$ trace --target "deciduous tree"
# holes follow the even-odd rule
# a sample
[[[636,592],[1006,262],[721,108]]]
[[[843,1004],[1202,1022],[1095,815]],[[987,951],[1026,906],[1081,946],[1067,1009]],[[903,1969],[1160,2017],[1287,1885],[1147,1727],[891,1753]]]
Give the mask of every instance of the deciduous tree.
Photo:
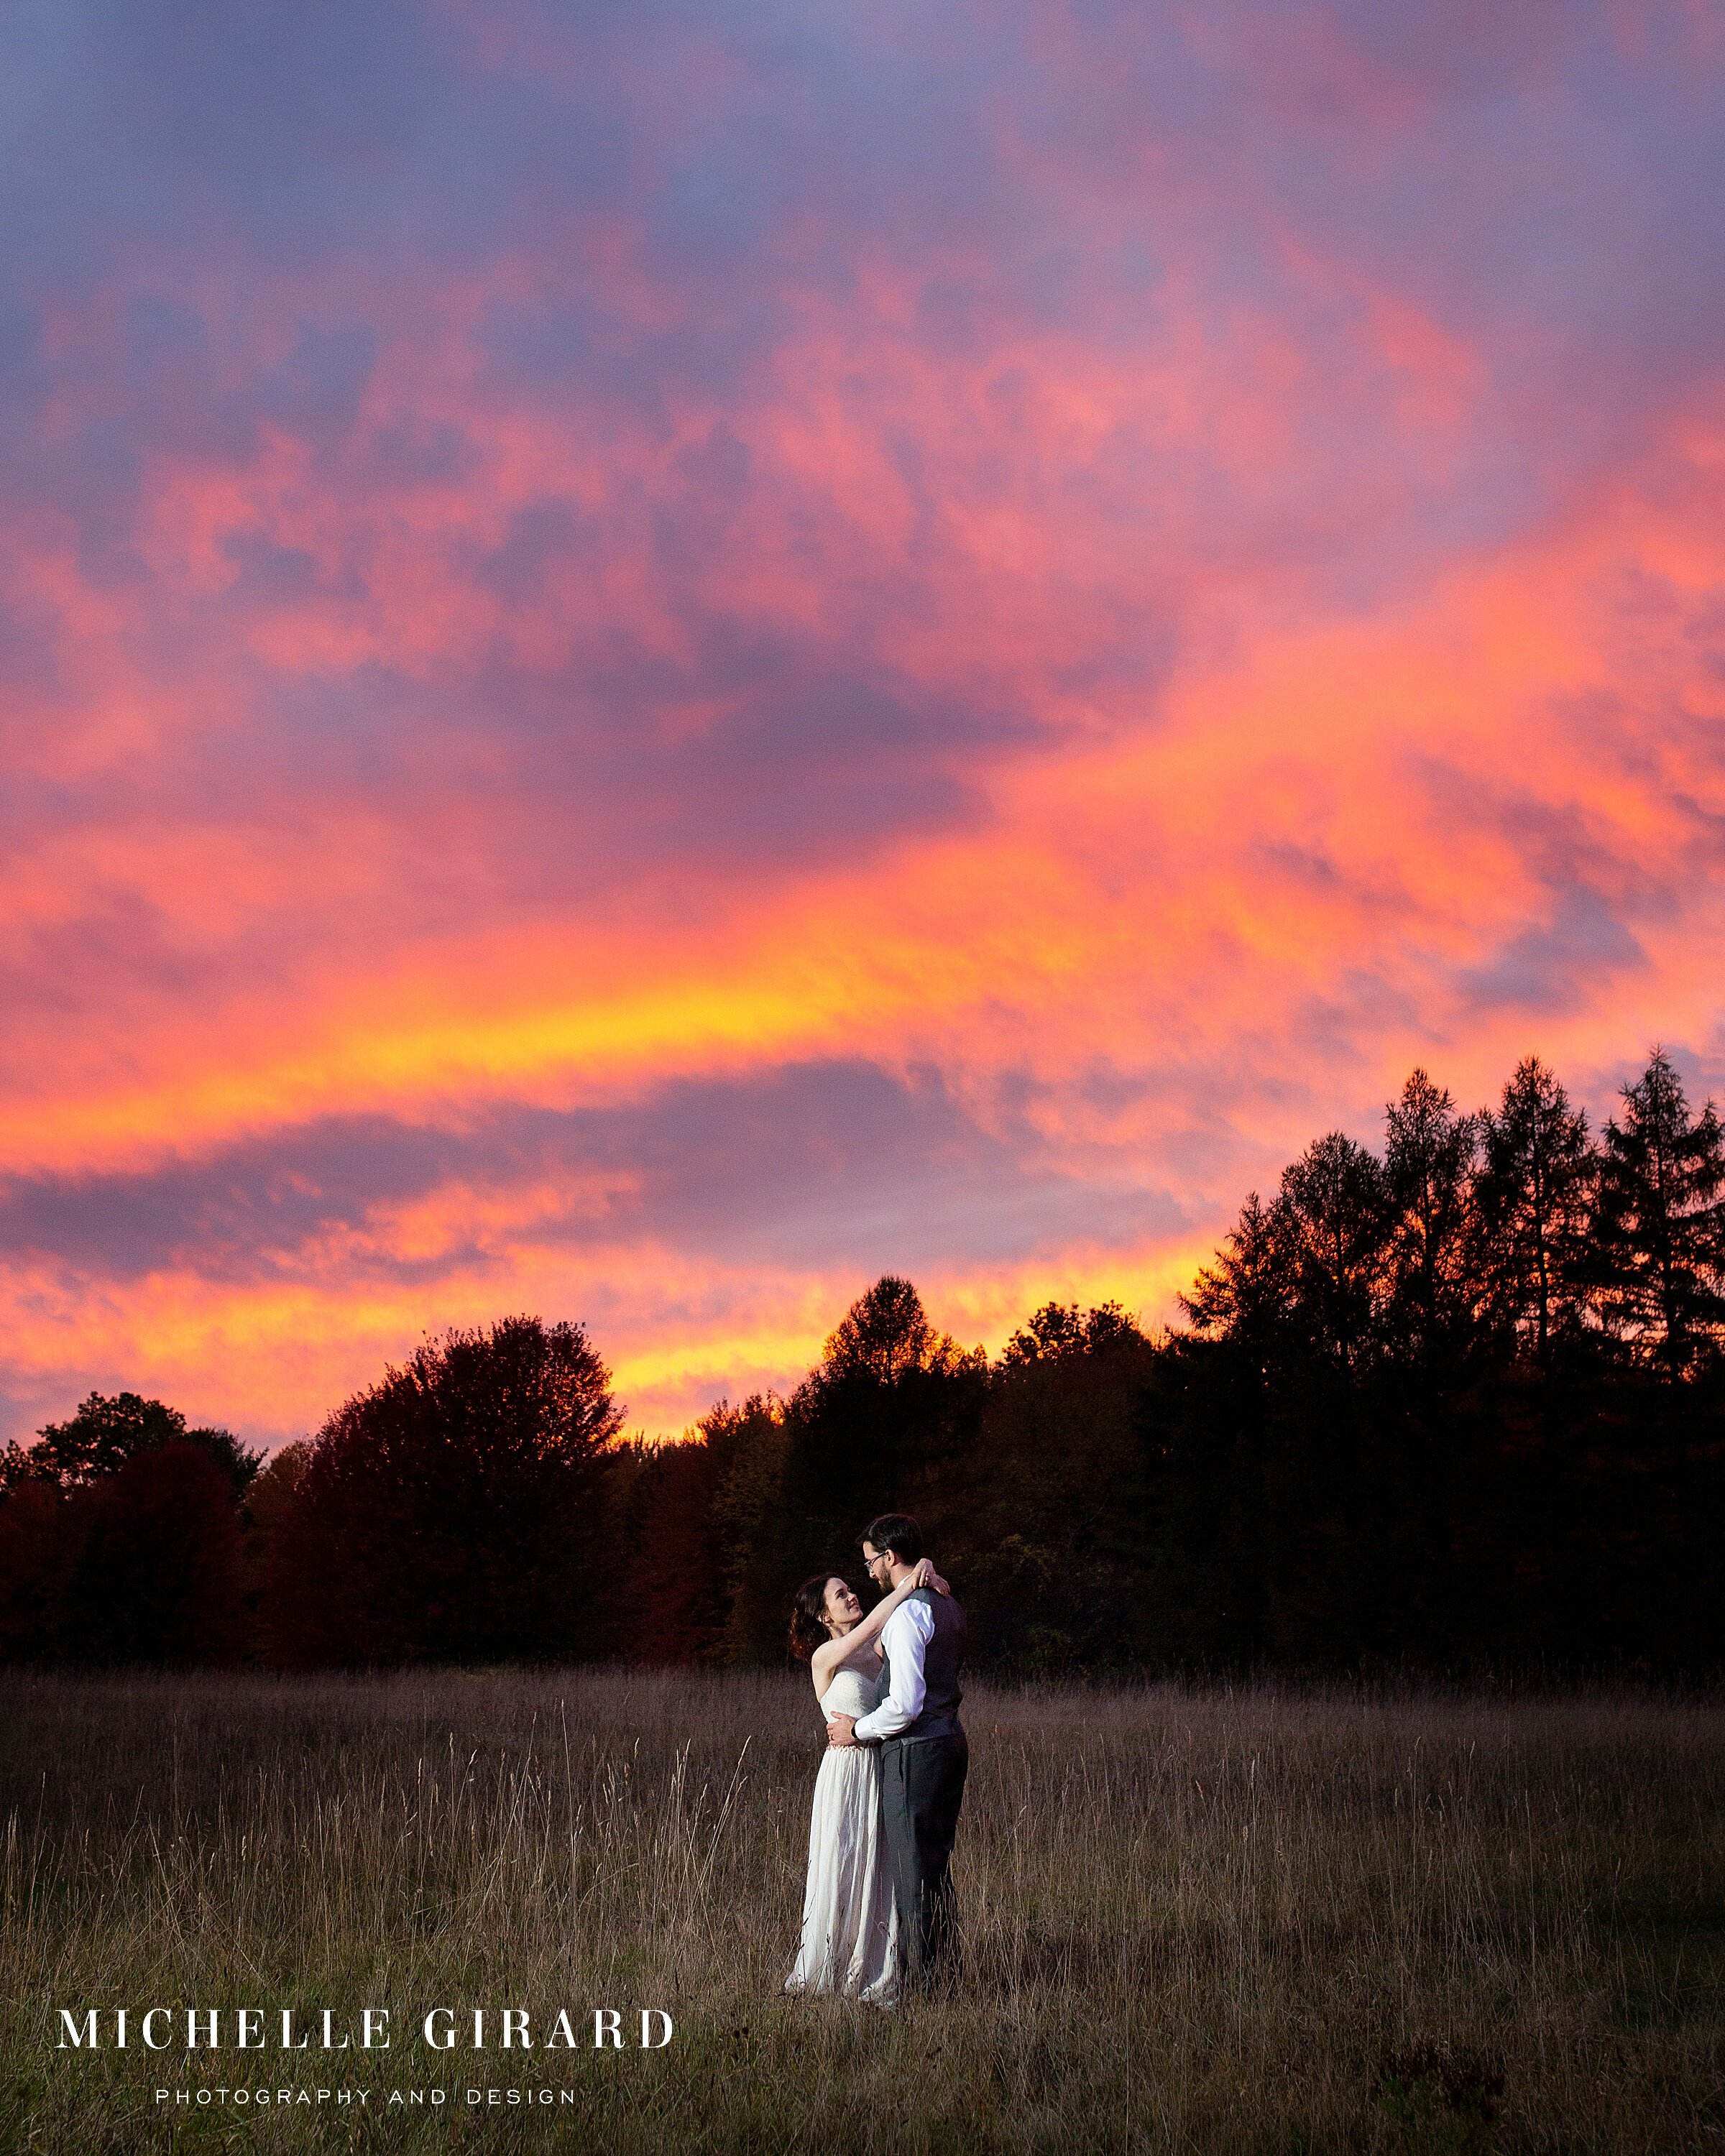
[[[485,1332],[451,1331],[337,1410],[318,1434],[290,1507],[272,1535],[264,1599],[266,1634],[274,1658],[294,1663],[465,1662],[586,1656],[600,1645],[598,1564],[603,1522],[598,1486],[601,1453],[622,1425],[607,1369],[579,1325],[509,1317]]]

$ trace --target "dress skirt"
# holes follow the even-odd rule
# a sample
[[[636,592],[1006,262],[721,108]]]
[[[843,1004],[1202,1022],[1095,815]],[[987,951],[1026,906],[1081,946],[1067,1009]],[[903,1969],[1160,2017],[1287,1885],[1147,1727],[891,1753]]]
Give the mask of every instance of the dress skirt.
[[[882,2005],[896,1998],[899,1983],[897,1926],[882,1822],[878,1747],[831,1748],[824,1754],[816,1779],[812,1810],[809,1856],[799,1952],[784,1989],[791,1993],[830,1993]]]

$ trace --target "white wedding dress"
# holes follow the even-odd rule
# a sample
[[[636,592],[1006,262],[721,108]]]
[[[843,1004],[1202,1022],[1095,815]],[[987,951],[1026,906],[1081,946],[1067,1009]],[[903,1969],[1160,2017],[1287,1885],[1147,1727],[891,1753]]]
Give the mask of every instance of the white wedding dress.
[[[830,1992],[878,2004],[891,2003],[899,1984],[897,1929],[882,1825],[878,1746],[827,1749],[815,1782],[800,1949],[784,1989],[788,1992]],[[823,1717],[836,1713],[860,1717],[877,1706],[882,1680],[846,1667],[837,1673],[819,1704]]]

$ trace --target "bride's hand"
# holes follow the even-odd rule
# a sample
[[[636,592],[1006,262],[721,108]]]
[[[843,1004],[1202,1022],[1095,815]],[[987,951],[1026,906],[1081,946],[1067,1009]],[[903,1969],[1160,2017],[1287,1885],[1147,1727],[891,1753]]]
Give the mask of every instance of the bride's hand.
[[[909,1584],[913,1590],[930,1587],[936,1584],[937,1577],[932,1562],[925,1558],[918,1562],[911,1576]]]

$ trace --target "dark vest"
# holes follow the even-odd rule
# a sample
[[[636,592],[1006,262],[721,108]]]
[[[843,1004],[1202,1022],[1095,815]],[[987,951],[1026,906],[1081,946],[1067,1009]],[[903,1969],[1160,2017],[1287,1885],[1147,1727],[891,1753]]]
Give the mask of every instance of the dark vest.
[[[963,1732],[957,1713],[963,1697],[957,1678],[963,1658],[967,1627],[963,1611],[953,1599],[927,1588],[916,1590],[907,1599],[931,1604],[934,1615],[934,1631],[926,1647],[924,1657],[925,1697],[922,1711],[908,1729],[886,1743],[920,1741]],[[890,1651],[884,1664],[883,1702],[892,1689]]]

